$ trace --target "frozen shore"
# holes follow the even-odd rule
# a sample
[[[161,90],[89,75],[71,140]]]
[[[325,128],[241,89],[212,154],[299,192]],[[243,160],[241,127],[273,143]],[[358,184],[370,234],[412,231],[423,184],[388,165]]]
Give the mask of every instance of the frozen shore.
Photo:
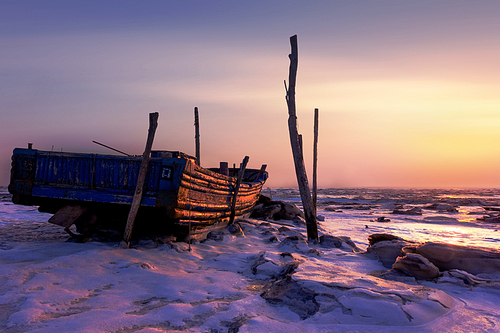
[[[15,206],[7,202],[1,202],[0,249],[0,330],[4,332],[168,332],[173,331],[196,332],[498,332],[500,328],[500,286],[492,276],[493,283],[470,285],[459,279],[416,280],[410,277],[390,280],[377,277],[387,270],[382,263],[345,243],[340,247],[308,244],[303,240],[305,229],[303,225],[286,220],[265,222],[253,219],[241,220],[242,233],[229,233],[193,244],[190,251],[185,243],[159,244],[145,239],[130,249],[121,249],[117,243],[108,242],[72,243],[61,229],[46,223],[47,215],[38,212],[32,207]],[[343,236],[359,238],[358,224],[339,224]]]

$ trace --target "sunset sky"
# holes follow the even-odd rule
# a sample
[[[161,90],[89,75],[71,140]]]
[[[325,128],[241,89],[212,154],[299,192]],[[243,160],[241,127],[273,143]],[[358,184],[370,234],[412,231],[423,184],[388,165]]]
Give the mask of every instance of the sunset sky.
[[[177,150],[194,155],[193,108],[200,110],[201,158],[203,167],[218,166],[219,162],[240,163],[245,155],[250,155],[249,168],[267,164],[270,177],[266,187],[297,187],[287,125],[288,116],[283,81],[288,78],[290,36],[298,34],[299,60],[296,93],[299,132],[303,134],[305,159],[311,183],[312,173],[313,110],[320,109],[318,172],[319,187],[500,187],[500,1],[192,1],[0,1],[0,185],[8,185],[12,150],[33,141],[35,149],[104,153],[110,151],[91,143],[95,140],[132,154],[143,154],[147,134],[149,112],[160,112],[159,125],[152,149]]]

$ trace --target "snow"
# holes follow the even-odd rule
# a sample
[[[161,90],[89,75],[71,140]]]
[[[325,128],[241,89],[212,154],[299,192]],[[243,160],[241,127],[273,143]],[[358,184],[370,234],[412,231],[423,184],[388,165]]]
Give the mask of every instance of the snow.
[[[455,230],[455,237],[465,238],[457,242],[487,244],[498,249],[498,235],[493,237],[495,226],[480,227],[462,221],[467,213],[425,212],[424,216],[412,217],[384,214],[391,222],[370,222],[386,211],[387,204],[368,210],[350,210],[343,213],[323,210],[327,205],[320,206],[318,213],[326,217],[320,228],[321,233],[350,237],[363,251],[357,253],[349,251],[349,247],[327,248],[293,238],[298,234],[305,235],[305,227],[290,221],[267,222],[271,225],[252,219],[241,221],[243,236],[225,234],[222,241],[210,240],[193,244],[190,249],[186,243],[158,244],[143,241],[126,250],[112,242],[91,242],[82,244],[68,241],[69,236],[59,227],[45,222],[51,215],[40,213],[33,207],[17,206],[5,201],[0,203],[0,332],[11,332],[288,332],[500,332],[500,276],[490,284],[468,285],[451,276],[428,281],[409,278],[398,281],[382,279],[375,273],[387,271],[381,263],[363,253],[367,245],[367,235],[378,232],[389,232],[407,239],[428,238],[440,228],[445,228],[437,238],[448,239],[452,228],[466,230],[461,234]],[[271,236],[276,236],[280,241],[270,242]],[[351,201],[346,195],[341,205]],[[471,212],[479,207],[465,207]],[[491,240],[483,240],[486,233]]]

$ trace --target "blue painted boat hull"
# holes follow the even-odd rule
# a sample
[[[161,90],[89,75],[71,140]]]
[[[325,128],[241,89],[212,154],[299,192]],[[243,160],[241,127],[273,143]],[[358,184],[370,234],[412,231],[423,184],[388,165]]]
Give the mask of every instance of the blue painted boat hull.
[[[9,191],[13,196],[13,202],[17,204],[40,206],[39,210],[56,213],[64,207],[70,205],[80,205],[102,215],[121,215],[128,210],[132,201],[142,157],[41,151],[42,150],[16,148],[13,153]],[[148,212],[147,216],[152,217],[155,225],[163,227],[168,226],[179,228],[191,226],[190,233],[203,230],[207,226],[223,223],[229,219],[232,200],[236,184],[236,169],[229,169],[229,176],[220,174],[217,169],[207,169],[196,165],[194,158],[180,152],[153,151],[151,155],[143,191],[140,211]],[[250,212],[260,196],[260,192],[268,176],[267,172],[254,169],[247,169],[236,200],[236,217]],[[110,214],[101,214],[106,211]]]

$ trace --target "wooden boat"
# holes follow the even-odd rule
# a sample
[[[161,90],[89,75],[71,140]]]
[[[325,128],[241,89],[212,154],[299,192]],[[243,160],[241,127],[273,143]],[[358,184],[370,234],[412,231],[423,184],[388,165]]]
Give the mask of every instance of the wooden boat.
[[[16,148],[13,153],[9,191],[13,196],[13,202],[17,204],[39,206],[40,211],[52,213],[55,215],[48,221],[62,226],[71,234],[76,235],[68,228],[75,223],[78,233],[87,234],[97,225],[123,230],[134,194],[142,157],[44,151],[28,148]],[[215,228],[227,224],[231,216],[231,207],[234,206],[234,216],[248,215],[259,198],[261,189],[268,176],[264,166],[260,169],[246,169],[238,191],[235,197],[238,169],[230,168],[222,171],[218,168],[205,169],[197,165],[195,158],[180,152],[170,151],[152,151],[144,186],[142,199],[134,230],[148,230],[157,233],[175,233],[181,240],[187,237],[199,238]]]

